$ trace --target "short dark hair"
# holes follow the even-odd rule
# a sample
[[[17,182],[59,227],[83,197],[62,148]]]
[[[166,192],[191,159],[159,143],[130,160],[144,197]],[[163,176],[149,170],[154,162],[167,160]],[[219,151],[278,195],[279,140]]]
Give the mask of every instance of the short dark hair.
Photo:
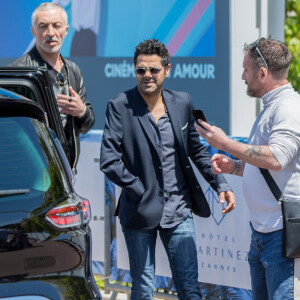
[[[155,55],[155,54],[161,57],[161,63],[164,68],[166,68],[170,62],[170,55],[167,48],[166,47],[163,43],[156,39],[148,39],[138,44],[135,49],[134,60],[134,65],[136,66],[137,61],[137,57],[140,55]]]
[[[288,75],[289,67],[290,61],[291,63],[292,56],[286,45],[282,42],[271,38],[260,38],[258,41],[251,44],[244,44],[244,52],[249,54],[252,61],[257,68],[264,67],[266,62],[268,66],[268,70],[272,75],[274,79],[287,79]],[[265,61],[265,63],[258,52],[260,51],[263,57]],[[257,52],[256,47],[259,48]]]

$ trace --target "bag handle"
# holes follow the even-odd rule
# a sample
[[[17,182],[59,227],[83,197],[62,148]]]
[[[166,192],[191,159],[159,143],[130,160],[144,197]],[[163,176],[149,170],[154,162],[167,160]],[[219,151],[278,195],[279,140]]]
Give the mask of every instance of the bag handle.
[[[281,191],[271,175],[268,169],[259,168],[260,171],[269,187],[272,193],[276,199],[280,202],[281,202],[285,199],[284,198]]]

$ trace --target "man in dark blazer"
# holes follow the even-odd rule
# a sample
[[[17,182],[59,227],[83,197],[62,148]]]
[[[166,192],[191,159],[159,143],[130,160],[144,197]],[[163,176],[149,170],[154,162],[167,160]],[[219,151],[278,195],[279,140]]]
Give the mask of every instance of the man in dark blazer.
[[[234,196],[224,177],[212,173],[209,154],[205,146],[200,143],[198,134],[195,130],[192,112],[192,101],[187,93],[164,90],[163,84],[170,71],[170,56],[165,46],[157,40],[151,39],[141,43],[135,48],[134,63],[138,86],[119,95],[114,99],[110,100],[107,107],[105,127],[101,146],[100,167],[110,180],[122,188],[116,213],[119,217],[127,246],[132,280],[131,299],[152,299],[154,287],[155,269],[155,244],[158,230],[169,258],[172,274],[179,299],[201,299],[198,283],[198,267],[194,225],[191,211],[202,217],[210,217],[210,208],[193,171],[189,158],[191,159],[207,181],[220,196],[221,203],[227,202],[227,206],[222,213],[227,213],[233,209],[235,204]]]

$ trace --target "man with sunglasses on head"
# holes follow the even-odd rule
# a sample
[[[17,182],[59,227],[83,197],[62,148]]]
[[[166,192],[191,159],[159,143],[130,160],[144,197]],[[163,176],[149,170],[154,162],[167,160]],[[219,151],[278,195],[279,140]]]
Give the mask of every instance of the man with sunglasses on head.
[[[60,52],[61,47],[69,29],[67,13],[62,7],[54,3],[46,2],[39,5],[34,11],[32,15],[32,25],[31,30],[36,42],[34,47],[27,53],[10,65],[13,66],[46,66],[52,82],[55,95],[57,99],[57,104],[60,111],[62,123],[63,124],[70,151],[70,163],[75,172],[78,159],[80,150],[79,132],[83,134],[91,129],[95,121],[95,117],[90,103],[86,101],[86,92],[81,71],[75,63],[62,57]]]
[[[218,192],[221,202],[227,201],[227,206],[222,213],[229,213],[234,207],[234,195],[223,176],[213,174],[211,170],[210,156],[205,146],[200,143],[199,137],[193,126],[192,101],[187,93],[163,89],[163,84],[170,72],[170,56],[164,44],[154,38],[140,43],[136,48],[134,56],[134,64],[137,81],[137,86],[116,96],[107,106],[105,127],[101,146],[100,167],[110,180],[122,188],[115,215],[119,216],[129,255],[130,271],[132,279],[131,299],[152,299],[155,280],[155,245],[158,231],[168,256],[173,278],[179,299],[201,299],[198,283],[198,269],[194,227],[192,212],[203,217],[209,217],[210,209],[190,163],[190,158],[214,190]]]
[[[234,160],[218,153],[212,157],[212,166],[215,174],[224,173],[229,173],[243,177],[244,196],[250,212],[251,228],[252,232],[250,249],[248,257],[251,275],[253,299],[299,299],[299,279],[294,281],[294,277],[299,273],[299,264],[297,260],[284,258],[282,254],[282,215],[281,206],[272,193],[264,178],[260,172],[259,168],[268,169],[284,196],[289,199],[298,199],[300,194],[300,96],[287,80],[291,55],[287,47],[282,42],[269,38],[262,38],[249,45],[245,44],[244,50],[245,54],[243,65],[244,69],[242,77],[247,86],[247,94],[252,97],[261,98],[263,103],[263,108],[255,122],[248,140],[248,145],[230,139],[220,128],[201,121],[203,128],[195,124],[198,133],[213,147],[224,151],[240,159]]]

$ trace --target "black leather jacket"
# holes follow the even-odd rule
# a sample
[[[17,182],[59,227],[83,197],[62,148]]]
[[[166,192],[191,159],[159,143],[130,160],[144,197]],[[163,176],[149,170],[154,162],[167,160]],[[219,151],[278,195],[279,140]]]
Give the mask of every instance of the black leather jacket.
[[[76,166],[78,159],[80,151],[80,146],[79,133],[85,134],[91,129],[94,124],[95,120],[95,116],[92,107],[90,103],[86,101],[86,90],[83,81],[83,77],[79,68],[75,63],[67,59],[62,58],[67,70],[68,78],[68,83],[80,96],[82,100],[86,106],[86,110],[83,116],[79,117],[67,116],[67,122],[65,128],[65,132],[68,143],[70,150],[71,167],[76,171]],[[36,46],[27,53],[9,65],[12,66],[49,66],[42,58],[39,53]]]

